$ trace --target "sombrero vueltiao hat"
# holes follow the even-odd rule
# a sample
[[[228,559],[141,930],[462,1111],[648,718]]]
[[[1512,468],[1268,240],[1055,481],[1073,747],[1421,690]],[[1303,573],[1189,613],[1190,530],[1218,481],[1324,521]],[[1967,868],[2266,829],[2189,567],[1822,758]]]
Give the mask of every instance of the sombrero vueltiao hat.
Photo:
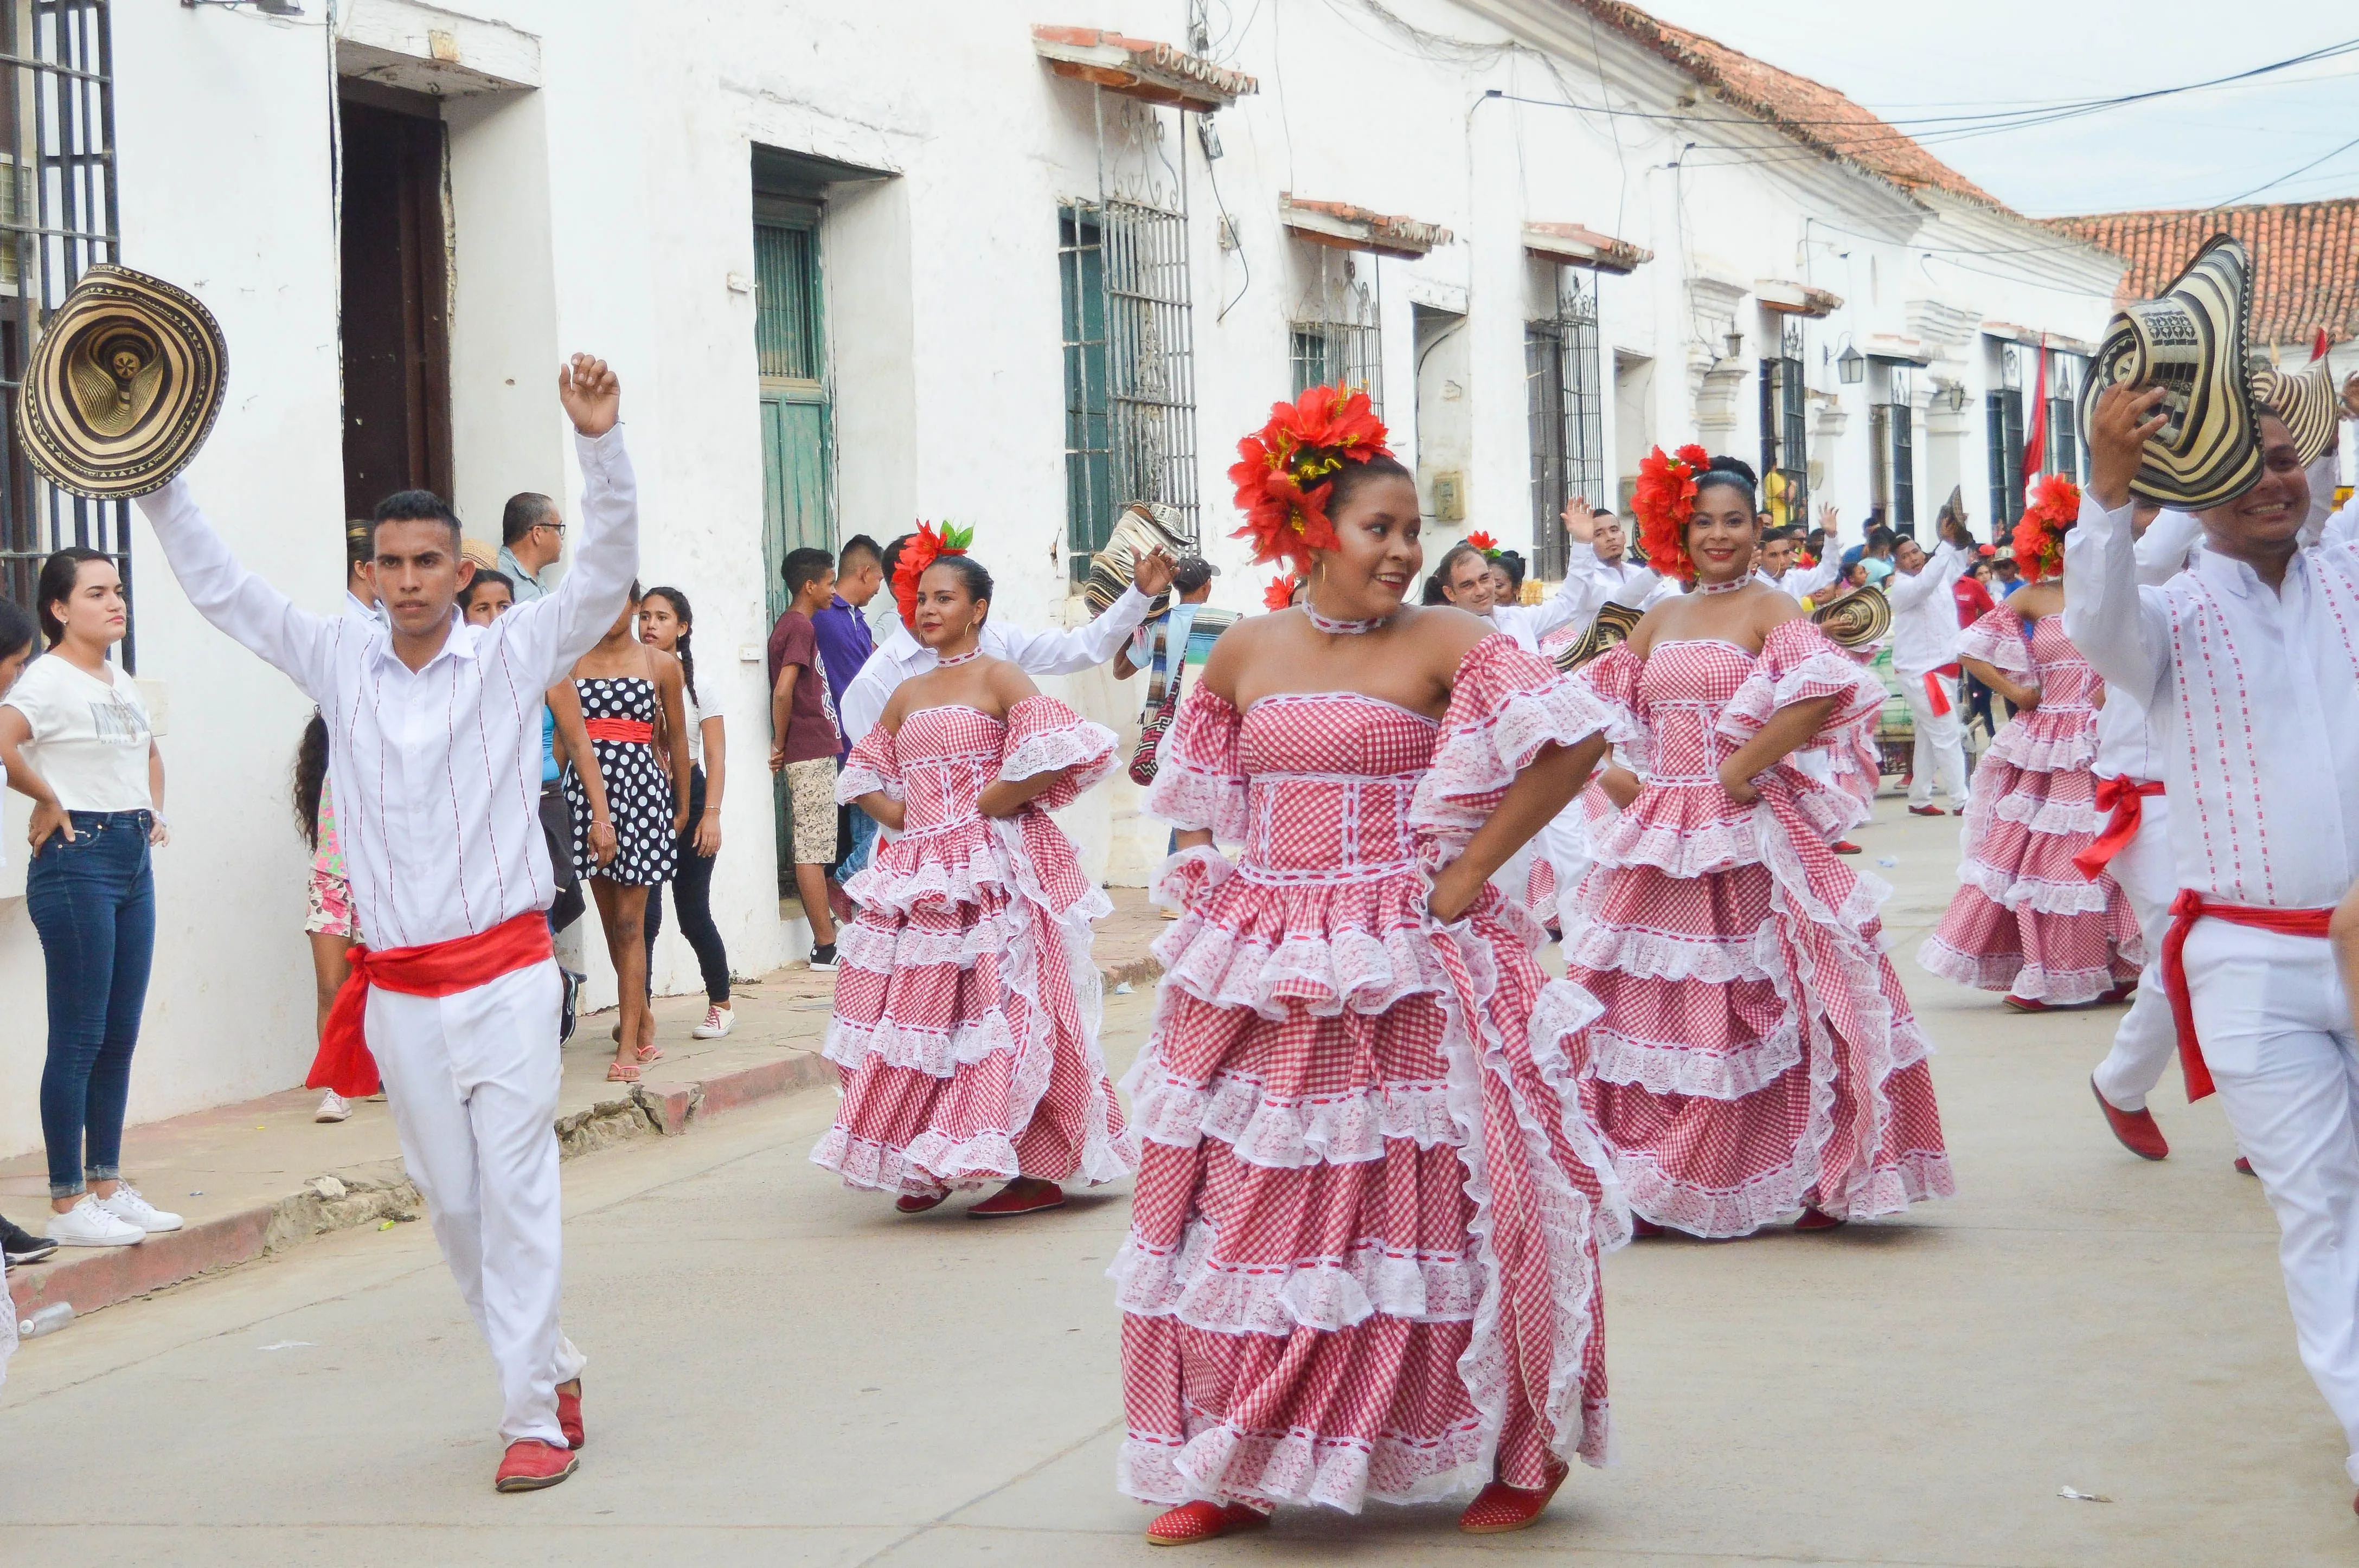
[[[1890,631],[1892,615],[1888,599],[1881,589],[1869,585],[1811,611],[1811,619],[1829,640],[1844,648],[1860,648],[1881,641]]]
[[[1553,656],[1560,670],[1571,673],[1626,640],[1642,617],[1642,612],[1634,607],[1609,601],[1601,607],[1589,627],[1576,639]]]
[[[34,347],[17,401],[16,429],[28,459],[54,485],[92,498],[135,497],[159,489],[179,474],[197,455],[221,406],[225,388],[226,351],[221,330],[207,308],[191,295],[159,279],[115,265],[92,265],[51,315]]]
[[[2130,305],[2110,321],[2088,380],[2083,428],[2088,427],[2097,395],[2108,385],[2166,388],[2160,409],[2169,421],[2147,443],[2131,491],[2168,506],[2192,511],[2217,504],[2247,490],[2261,475],[2256,409],[2246,368],[2252,283],[2250,258],[2242,242],[2223,233],[2212,238],[2160,297]]]
[[[2326,359],[2318,357],[2299,372],[2286,373],[2270,359],[2256,364],[2251,373],[2251,387],[2256,404],[2283,419],[2293,438],[2302,463],[2306,468],[2333,448],[2336,438],[2340,400]]]

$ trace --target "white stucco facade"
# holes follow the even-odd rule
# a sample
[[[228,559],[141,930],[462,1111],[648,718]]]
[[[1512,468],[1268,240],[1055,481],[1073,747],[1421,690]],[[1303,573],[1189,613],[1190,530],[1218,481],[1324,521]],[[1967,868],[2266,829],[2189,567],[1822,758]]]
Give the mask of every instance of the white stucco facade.
[[[652,5],[623,0],[337,0],[341,49],[321,0],[293,19],[141,0],[116,6],[114,95],[123,260],[192,289],[219,317],[230,344],[228,405],[190,478],[247,561],[318,611],[338,604],[342,485],[334,113],[338,71],[439,93],[448,147],[452,490],[470,535],[495,541],[501,501],[517,490],[579,491],[552,385],[563,352],[595,351],[617,366],[645,521],[643,581],[680,586],[696,603],[700,683],[733,741],[714,911],[740,975],[801,956],[809,932],[779,916],[767,776],[763,438],[757,398],[753,165],[756,146],[844,168],[820,196],[835,536],[893,537],[920,516],[973,523],[1006,619],[1037,625],[1079,619],[1070,588],[1058,215],[1143,168],[1186,197],[1192,319],[1194,482],[1219,604],[1256,610],[1269,571],[1245,566],[1223,477],[1237,439],[1289,392],[1290,325],[1316,277],[1348,259],[1288,235],[1279,193],[1438,224],[1452,237],[1419,258],[1349,256],[1381,327],[1384,406],[1403,458],[1461,477],[1466,521],[1435,525],[1437,545],[1478,527],[1530,554],[1534,518],[1525,322],[1548,311],[1557,276],[1526,251],[1525,224],[1581,224],[1653,253],[1627,275],[1596,274],[1605,494],[1647,446],[1697,439],[1755,462],[1761,450],[1757,368],[1787,319],[1762,307],[1763,285],[1809,286],[1843,301],[1803,327],[1811,489],[1855,530],[1868,505],[1870,399],[1888,372],[1843,385],[1833,358],[1844,347],[1912,356],[1918,528],[1957,482],[1981,528],[1989,519],[1983,399],[2001,364],[1987,323],[2093,341],[2105,321],[2119,263],[1962,198],[1906,190],[1753,124],[1563,0],[1268,0],[1213,54],[1259,85],[1213,119],[1223,157],[1208,163],[1194,114],[1136,109],[1044,67],[1030,25],[1091,27],[1187,47],[1186,0],[1098,0],[1040,11],[944,0],[857,7],[800,0]],[[288,808],[288,773],[306,708],[289,684],[198,622],[143,531],[132,543],[139,673],[163,705],[173,845],[158,855],[158,949],[131,1104],[141,1121],[297,1083],[313,1050],[302,849]],[[14,877],[0,887],[0,1152],[38,1147],[43,970],[21,896],[21,800],[8,816]],[[1139,883],[1164,839],[1120,777],[1063,815],[1103,876]],[[1043,684],[1128,734],[1141,693],[1101,672]],[[667,932],[655,979],[667,993],[696,985],[686,945]],[[1101,146],[1100,124],[1149,127],[1138,146]],[[592,928],[592,1002],[614,989]]]

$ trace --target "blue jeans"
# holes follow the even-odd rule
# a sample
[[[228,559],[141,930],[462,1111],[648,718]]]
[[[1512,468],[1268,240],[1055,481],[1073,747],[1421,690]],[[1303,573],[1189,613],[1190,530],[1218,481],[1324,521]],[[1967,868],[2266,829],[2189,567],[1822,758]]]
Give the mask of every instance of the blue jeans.
[[[48,1050],[39,1098],[52,1197],[82,1194],[88,1180],[118,1180],[132,1056],[136,1042],[154,947],[155,904],[148,835],[152,819],[147,811],[100,813],[71,812],[76,839],[70,843],[61,832],[51,836],[28,862],[26,894],[28,912],[41,941],[47,975]]]
[[[843,840],[844,851],[832,874],[839,886],[866,867],[872,856],[878,829],[878,824],[857,806],[846,806],[842,822],[848,827],[848,837]]]

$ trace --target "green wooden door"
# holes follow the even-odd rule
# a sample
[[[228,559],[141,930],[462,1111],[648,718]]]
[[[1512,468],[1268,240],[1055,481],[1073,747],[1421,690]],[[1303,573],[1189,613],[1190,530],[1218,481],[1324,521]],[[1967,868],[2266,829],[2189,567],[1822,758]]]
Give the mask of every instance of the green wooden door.
[[[824,330],[817,206],[765,196],[756,198],[755,241],[758,292],[756,323],[764,473],[764,561],[767,607],[772,623],[789,603],[780,569],[788,552],[805,546],[833,550],[835,531],[832,513],[832,427],[825,380]],[[783,775],[773,781],[781,893],[792,892],[791,823]]]

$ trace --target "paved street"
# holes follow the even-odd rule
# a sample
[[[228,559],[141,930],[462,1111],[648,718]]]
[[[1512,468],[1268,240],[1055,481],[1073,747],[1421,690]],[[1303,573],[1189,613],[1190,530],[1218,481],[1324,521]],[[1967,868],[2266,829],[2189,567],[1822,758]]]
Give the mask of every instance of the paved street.
[[[951,1207],[913,1222],[842,1191],[805,1160],[834,1102],[821,1090],[731,1112],[688,1139],[642,1140],[568,1164],[569,1329],[591,1354],[583,1469],[554,1493],[497,1498],[491,1370],[422,1225],[343,1233],[233,1273],[101,1313],[22,1351],[0,1396],[0,1533],[9,1562],[257,1565],[587,1563],[949,1565],[1163,1562],[1139,1538],[1149,1511],[1114,1494],[1117,1324],[1103,1273],[1125,1224],[1123,1194],[1084,1198],[1056,1217],[988,1228]],[[1576,1475],[1539,1529],[1478,1542],[1455,1534],[1450,1508],[1282,1517],[1272,1535],[1190,1550],[1189,1563],[1566,1560],[1612,1565],[1807,1563],[2053,1566],[2347,1563],[2354,1546],[2338,1433],[2296,1361],[2262,1194],[2239,1175],[2216,1101],[2189,1110],[2171,1083],[2156,1103],[2176,1152],[2159,1167],[2135,1162],[2104,1134],[2084,1085],[2115,1014],[2025,1019],[1925,977],[1906,960],[1951,886],[1955,827],[1906,819],[1888,797],[1868,858],[1893,857],[1895,948],[1941,1054],[1935,1067],[1963,1196],[1884,1226],[1729,1244],[1646,1242],[1607,1265],[1618,1463]],[[1144,1032],[1145,990],[1109,1008],[1109,1055],[1125,1065]]]

